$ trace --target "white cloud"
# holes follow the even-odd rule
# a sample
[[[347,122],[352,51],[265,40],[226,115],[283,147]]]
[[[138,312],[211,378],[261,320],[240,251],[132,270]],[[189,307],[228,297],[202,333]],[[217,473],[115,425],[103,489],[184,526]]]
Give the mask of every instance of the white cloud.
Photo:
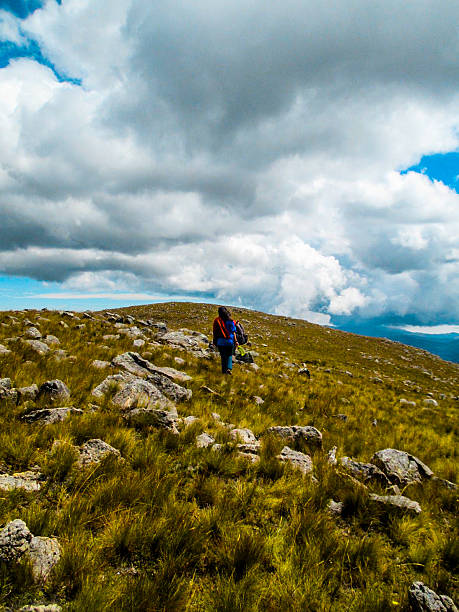
[[[413,333],[417,333],[434,335],[447,334],[452,333],[459,334],[459,325],[448,325],[426,326],[417,326],[407,325],[398,327],[392,326],[396,329],[402,329],[409,332]]]
[[[458,193],[417,173],[399,174],[399,170],[418,162],[422,154],[452,150],[458,146],[456,63],[459,44],[454,27],[459,9],[450,2],[439,12],[431,0],[405,4],[390,0],[383,6],[356,1],[351,12],[345,3],[307,3],[289,0],[280,7],[256,1],[249,3],[165,1],[153,7],[137,0],[68,0],[60,5],[50,1],[21,23],[9,15],[2,21],[0,36],[15,42],[21,34],[36,39],[59,73],[82,79],[82,86],[59,81],[50,69],[23,58],[0,70],[0,244],[0,271],[63,283],[63,292],[84,295],[182,293],[207,296],[330,323],[330,315],[410,315],[425,323],[452,320],[459,300]]]

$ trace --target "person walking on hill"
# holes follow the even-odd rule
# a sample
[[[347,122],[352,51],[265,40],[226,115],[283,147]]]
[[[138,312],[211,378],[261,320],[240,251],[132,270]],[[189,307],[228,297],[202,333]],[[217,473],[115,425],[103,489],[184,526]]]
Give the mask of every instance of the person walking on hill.
[[[236,334],[236,327],[235,322],[231,319],[231,314],[226,307],[222,306],[218,308],[218,317],[214,319],[213,326],[213,343],[217,348],[220,354],[221,359],[222,373],[232,375],[232,356],[237,345]]]

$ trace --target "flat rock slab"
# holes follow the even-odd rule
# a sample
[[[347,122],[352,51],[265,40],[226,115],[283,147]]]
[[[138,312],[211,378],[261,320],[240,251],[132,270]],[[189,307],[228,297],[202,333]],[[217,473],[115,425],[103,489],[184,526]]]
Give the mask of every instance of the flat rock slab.
[[[38,340],[31,339],[29,340],[24,340],[24,344],[25,344],[40,355],[44,355],[48,353],[50,349],[49,350],[49,346],[45,343]]]
[[[98,463],[108,456],[111,455],[118,458],[121,457],[120,451],[104,441],[100,439],[91,439],[82,445],[79,450],[80,456],[78,460],[78,465],[82,467],[91,464]]]
[[[419,503],[401,495],[395,495],[381,496],[374,494],[370,494],[370,500],[385,507],[389,510],[393,510],[403,512],[407,512],[416,515],[421,514],[421,507]]]
[[[181,371],[168,367],[160,367],[155,365],[135,352],[126,352],[125,354],[119,355],[112,360],[113,365],[124,369],[134,375],[146,378],[150,375],[155,374],[164,376],[173,381],[184,382],[191,381],[192,377]]]
[[[0,490],[11,491],[17,489],[22,489],[26,491],[36,491],[40,490],[41,486],[40,482],[41,478],[41,474],[31,471],[27,471],[20,473],[15,473],[11,475],[5,474],[0,474]]]
[[[8,563],[19,560],[28,549],[33,536],[24,521],[16,519],[7,524],[0,532],[0,561]]]
[[[404,451],[389,448],[376,452],[372,457],[371,462],[383,471],[392,483],[404,486],[413,483],[418,483],[431,478],[435,475],[431,469],[416,457]]]
[[[287,462],[293,467],[300,470],[304,474],[309,474],[312,472],[313,468],[312,460],[310,456],[305,454],[298,451],[293,450],[287,446],[284,446],[281,452],[277,457],[281,462]]]
[[[64,401],[70,397],[70,392],[68,388],[62,380],[56,379],[54,380],[46,381],[40,386],[37,398],[37,400],[43,400],[51,402],[57,402]]]
[[[149,409],[153,408],[160,409],[165,409],[169,411],[176,409],[174,405],[155,385],[150,382],[140,378],[133,378],[123,384],[121,389],[112,397],[112,402],[124,410],[140,407]]]
[[[62,610],[61,606],[54,604],[43,605],[39,604],[30,604],[32,605],[27,605],[20,608],[18,612],[61,612]]]
[[[346,470],[358,479],[364,482],[372,481],[377,481],[384,485],[390,485],[389,481],[386,475],[376,466],[370,463],[357,462],[345,456],[341,458],[341,464]]]
[[[409,599],[413,612],[458,612],[458,609],[452,599],[445,595],[439,595],[431,589],[426,586],[423,582],[418,581],[413,583],[410,587],[409,592]]]
[[[229,433],[230,437],[244,444],[257,444],[257,438],[250,429],[244,428],[239,428],[241,429],[235,428],[237,429],[232,429]]]
[[[310,426],[275,426],[268,428],[266,433],[275,435],[293,442],[303,441],[310,446],[318,448],[322,448],[322,433],[314,427]]]
[[[72,407],[62,407],[58,408],[50,408],[34,411],[27,414],[22,417],[23,421],[30,423],[51,424],[63,421],[71,415],[79,415],[83,414],[83,410]]]

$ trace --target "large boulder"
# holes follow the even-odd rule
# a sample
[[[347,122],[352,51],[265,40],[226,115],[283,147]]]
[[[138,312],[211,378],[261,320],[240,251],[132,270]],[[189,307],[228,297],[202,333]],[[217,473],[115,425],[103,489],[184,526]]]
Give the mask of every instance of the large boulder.
[[[38,340],[42,338],[42,335],[40,331],[35,327],[28,327],[24,335],[25,337]]]
[[[207,351],[202,350],[209,348],[209,341],[206,335],[199,332],[183,328],[182,329],[165,333],[158,338],[160,342],[166,344],[179,348],[183,348],[196,353],[200,356],[207,356]]]
[[[413,612],[459,612],[453,600],[449,597],[445,595],[439,595],[428,587],[422,582],[418,581],[413,583],[410,587],[409,592],[409,599]]]
[[[40,386],[37,397],[37,401],[42,400],[53,403],[67,400],[70,396],[70,392],[68,388],[63,381],[57,379],[53,380],[47,381]]]
[[[125,410],[140,407],[150,409],[152,408],[169,410],[174,410],[175,406],[157,387],[150,382],[140,378],[133,378],[124,383],[119,391],[113,396],[112,401],[114,404]]]
[[[34,351],[40,355],[44,355],[48,353],[50,349],[49,350],[49,346],[45,343],[38,340],[32,339],[28,339],[30,340],[24,340],[24,344],[28,346]]]
[[[344,468],[356,478],[364,482],[371,481],[377,481],[384,485],[389,485],[390,483],[386,475],[376,466],[370,463],[357,462],[345,456],[341,458],[341,463]]]
[[[311,457],[303,453],[291,449],[287,446],[284,446],[281,452],[277,457],[281,462],[287,462],[293,467],[300,470],[304,474],[309,474],[312,472],[313,468]]]
[[[30,423],[51,424],[63,421],[71,415],[79,415],[83,414],[83,410],[72,407],[62,407],[58,408],[50,408],[33,411],[23,416],[22,419],[26,422]]]
[[[150,426],[165,430],[176,435],[180,434],[177,427],[178,417],[176,412],[172,411],[144,408],[136,408],[126,413],[125,418],[129,424],[137,426]]]
[[[102,399],[106,394],[113,389],[119,389],[130,380],[134,378],[132,376],[123,374],[114,374],[116,375],[111,375],[105,378],[98,386],[93,389],[92,394],[95,398]]]
[[[32,566],[32,574],[36,582],[42,582],[46,580],[54,566],[56,565],[60,558],[61,554],[61,548],[56,538],[52,538],[35,536],[31,540],[26,554]]]
[[[28,549],[33,536],[24,521],[16,519],[7,524],[0,532],[0,561],[7,563],[13,562],[19,560]]]
[[[80,456],[78,460],[78,465],[81,467],[92,464],[98,463],[108,456],[110,455],[117,458],[121,457],[120,451],[104,441],[100,439],[91,439],[82,445],[79,450]]]
[[[305,442],[308,446],[321,449],[322,447],[322,433],[314,427],[310,426],[298,426],[275,426],[268,428],[266,433],[275,435],[292,442]]]
[[[405,486],[412,483],[418,483],[424,480],[432,478],[434,474],[431,469],[416,457],[404,451],[389,448],[376,452],[372,457],[371,462],[383,471],[390,481],[398,485]]]

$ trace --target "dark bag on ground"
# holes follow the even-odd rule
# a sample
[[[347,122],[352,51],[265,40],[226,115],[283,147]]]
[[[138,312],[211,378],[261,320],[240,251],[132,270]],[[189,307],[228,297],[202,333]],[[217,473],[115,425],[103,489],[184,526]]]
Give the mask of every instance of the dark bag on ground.
[[[236,333],[236,340],[239,345],[243,345],[247,343],[248,341],[248,336],[245,331],[243,325],[238,321],[236,321],[235,324],[236,330],[235,335]]]
[[[236,352],[236,357],[235,355],[236,360],[245,363],[253,363],[254,361],[253,357],[250,352],[246,352],[243,354]]]

